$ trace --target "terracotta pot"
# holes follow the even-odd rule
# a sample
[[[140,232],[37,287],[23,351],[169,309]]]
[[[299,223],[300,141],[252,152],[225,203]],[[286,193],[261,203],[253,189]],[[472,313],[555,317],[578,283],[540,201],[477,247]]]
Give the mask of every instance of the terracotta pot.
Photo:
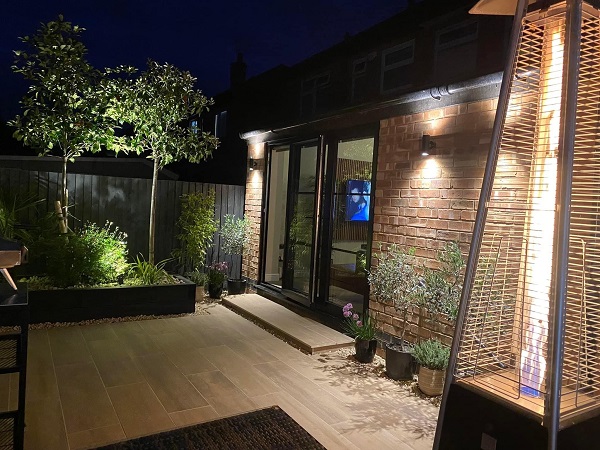
[[[377,347],[377,339],[369,340],[364,340],[356,338],[355,341],[355,357],[359,362],[366,363],[370,363],[373,361]]]
[[[418,373],[418,387],[426,396],[435,396],[442,395],[443,391],[445,375],[445,370],[435,370],[424,367],[421,366]]]

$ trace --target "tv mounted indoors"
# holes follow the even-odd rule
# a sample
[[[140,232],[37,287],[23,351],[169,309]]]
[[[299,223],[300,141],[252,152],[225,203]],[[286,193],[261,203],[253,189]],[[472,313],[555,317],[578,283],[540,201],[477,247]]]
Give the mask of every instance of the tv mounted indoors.
[[[348,180],[347,182],[346,217],[346,221],[369,221],[369,212],[371,188],[371,182],[363,180]]]

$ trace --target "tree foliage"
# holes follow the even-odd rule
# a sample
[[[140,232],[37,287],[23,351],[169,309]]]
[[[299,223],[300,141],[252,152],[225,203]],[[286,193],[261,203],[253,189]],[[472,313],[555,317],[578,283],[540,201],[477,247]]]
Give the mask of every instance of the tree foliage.
[[[160,64],[149,59],[147,69],[137,78],[129,83],[123,98],[114,111],[115,116],[128,123],[134,128],[130,143],[131,149],[139,154],[147,153],[147,157],[153,160],[154,165],[151,201],[149,243],[149,261],[154,262],[154,229],[156,205],[156,187],[158,176],[158,171],[170,163],[186,159],[194,164],[208,158],[218,145],[218,139],[209,133],[188,125],[189,119],[200,115],[213,102],[194,87],[196,80],[189,72],[181,70],[170,64]]]
[[[114,130],[117,123],[109,112],[112,107],[116,88],[107,73],[132,70],[126,67],[102,72],[94,68],[86,59],[87,49],[81,40],[81,35],[85,29],[64,20],[62,15],[56,20],[42,25],[35,35],[20,38],[28,50],[14,50],[15,62],[11,69],[31,83],[26,94],[21,101],[23,113],[8,123],[15,127],[14,137],[37,151],[40,156],[57,154],[63,158],[62,199],[63,216],[66,221],[67,196],[66,175],[67,161],[72,161],[86,151],[97,152],[104,148],[120,151],[124,142],[121,138],[116,138]]]

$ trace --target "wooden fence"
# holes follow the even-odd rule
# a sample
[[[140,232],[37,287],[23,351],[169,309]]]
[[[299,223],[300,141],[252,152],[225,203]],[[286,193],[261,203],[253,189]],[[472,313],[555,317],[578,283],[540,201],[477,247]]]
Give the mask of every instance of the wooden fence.
[[[148,253],[148,236],[151,184],[149,179],[104,176],[83,174],[68,174],[68,181],[70,213],[69,225],[72,229],[76,229],[86,222],[94,222],[101,226],[107,221],[112,222],[128,235],[128,247],[130,258],[140,253],[146,257]],[[180,197],[186,193],[215,191],[215,217],[221,225],[226,214],[233,214],[241,218],[244,213],[244,186],[238,186],[188,182],[168,180],[158,180],[158,191],[155,244],[156,262],[170,258],[172,250],[178,246],[176,222],[180,214]],[[0,189],[9,195],[34,193],[46,203],[40,207],[52,212],[54,201],[60,198],[60,173],[54,172],[33,171],[10,168],[0,168]],[[220,236],[215,232],[213,244],[207,255],[207,264],[217,261],[228,261],[232,266],[232,276],[241,276],[241,256],[230,257],[220,252]],[[29,214],[34,215],[35,211],[31,210]]]

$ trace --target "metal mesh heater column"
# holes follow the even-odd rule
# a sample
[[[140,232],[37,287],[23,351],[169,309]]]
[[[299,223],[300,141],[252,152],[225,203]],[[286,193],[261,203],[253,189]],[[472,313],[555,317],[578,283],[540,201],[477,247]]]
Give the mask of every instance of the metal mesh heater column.
[[[523,448],[600,448],[600,361],[598,353],[600,342],[600,16],[597,5],[580,0],[556,2],[518,2],[511,56],[504,77],[486,174],[482,190],[436,440],[436,448],[478,449]]]

